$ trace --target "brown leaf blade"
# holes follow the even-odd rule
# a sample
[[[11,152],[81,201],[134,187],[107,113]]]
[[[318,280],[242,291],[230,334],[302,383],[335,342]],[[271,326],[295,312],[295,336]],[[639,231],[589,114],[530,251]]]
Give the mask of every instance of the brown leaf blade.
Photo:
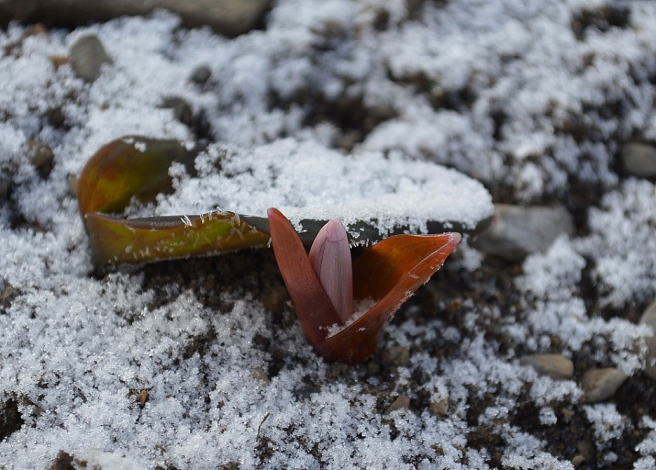
[[[461,235],[457,233],[447,233],[436,235],[400,235],[391,237],[365,250],[354,262],[354,296],[359,300],[370,298],[377,303],[355,321],[334,335],[327,337],[322,346],[322,352],[328,359],[353,363],[365,361],[376,350],[379,334],[383,326],[409,297],[436,272],[440,269],[449,255],[461,241]]]
[[[206,214],[202,216],[188,216],[157,217],[141,219],[124,219],[93,212],[85,215],[85,220],[89,236],[93,263],[98,266],[123,263],[140,263],[202,255],[207,255],[252,247],[264,246],[268,243],[269,237],[241,220],[236,214],[228,212]]]
[[[322,352],[322,345],[327,333],[327,328],[339,322],[339,318],[332,305],[316,274],[303,245],[298,235],[289,221],[281,212],[276,209],[270,208],[268,214],[271,240],[276,260],[288,291],[296,308],[297,316],[306,337],[313,346]]]

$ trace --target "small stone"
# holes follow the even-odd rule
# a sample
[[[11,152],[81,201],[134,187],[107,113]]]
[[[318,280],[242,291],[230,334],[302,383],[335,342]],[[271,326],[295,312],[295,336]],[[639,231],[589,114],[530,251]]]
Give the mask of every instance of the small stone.
[[[431,401],[429,409],[430,413],[436,416],[447,416],[449,409],[449,399],[445,397],[435,401]]]
[[[581,382],[581,386],[584,392],[583,400],[589,403],[593,403],[603,401],[611,397],[624,382],[629,377],[617,368],[608,368],[592,369],[586,372],[582,378]]]
[[[586,462],[586,461],[585,457],[579,454],[572,458],[571,463],[576,467],[580,466],[581,465]]]
[[[260,25],[273,0],[145,0],[141,1],[127,0],[0,0],[0,24],[11,20],[25,24],[32,22],[44,22],[54,26],[70,27],[72,24],[77,25],[100,22],[119,17],[147,15],[159,9],[165,9],[179,16],[186,27],[209,26],[217,32],[225,35],[234,36],[247,32]]]
[[[501,204],[496,204],[495,209],[495,214],[489,226],[473,241],[473,245],[487,255],[494,256],[512,262],[519,262],[528,255],[546,251],[556,238],[562,234],[573,235],[574,229],[572,217],[564,207],[559,205],[551,206],[538,206],[526,207]]]
[[[628,174],[638,177],[647,178],[656,177],[656,146],[638,142],[629,142],[622,147],[620,154],[623,165]]]
[[[16,288],[3,281],[0,281],[0,309],[6,311],[10,307],[13,300],[18,296],[19,292]]]
[[[110,64],[113,62],[106,52],[98,37],[92,34],[81,36],[71,47],[70,52],[71,63],[76,76],[88,82],[94,82],[100,75],[102,64]]]
[[[652,328],[656,335],[656,300],[649,305],[643,313],[640,320],[640,324],[646,325]]]
[[[197,0],[193,1],[179,0],[155,0],[147,2],[126,2],[147,5],[150,9],[157,8],[165,8],[180,16],[186,26],[195,27],[207,25],[214,29],[218,32],[230,36],[235,36],[250,30],[258,24],[271,4],[271,0]],[[113,1],[111,3],[127,3]]]
[[[389,412],[401,409],[405,409],[409,408],[410,403],[410,399],[408,396],[404,395],[399,395],[389,406],[387,411]]]
[[[47,145],[35,140],[31,139],[26,142],[26,156],[32,165],[39,170],[42,176],[47,177],[52,169],[54,154],[51,148]]]
[[[269,376],[266,370],[262,367],[257,367],[253,368],[251,372],[251,377],[257,380],[267,384],[271,381]]]
[[[531,366],[540,374],[549,376],[555,379],[565,379],[573,377],[574,367],[572,361],[564,356],[557,354],[535,354],[533,355],[527,355],[520,358],[520,364],[527,366]]]
[[[192,72],[190,79],[191,81],[200,86],[205,85],[211,77],[212,73],[210,68],[206,65],[198,65]]]
[[[402,346],[393,346],[383,351],[382,358],[383,363],[389,366],[394,367],[402,367],[408,364],[409,360],[409,348]]]
[[[49,109],[45,112],[44,116],[52,127],[59,129],[64,127],[66,123],[66,115],[61,106],[56,106]]]
[[[176,120],[190,127],[194,124],[194,114],[191,105],[184,99],[178,96],[170,96],[164,98],[160,107],[166,109],[171,109]]]

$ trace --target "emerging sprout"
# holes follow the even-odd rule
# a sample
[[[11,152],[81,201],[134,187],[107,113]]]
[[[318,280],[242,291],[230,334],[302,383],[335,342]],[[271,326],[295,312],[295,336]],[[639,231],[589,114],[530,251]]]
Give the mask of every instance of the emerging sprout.
[[[331,220],[318,234],[308,256],[298,235],[286,217],[276,209],[268,209],[270,233],[275,257],[287,288],[294,303],[300,324],[309,342],[327,359],[353,363],[364,361],[375,351],[379,335],[384,325],[405,301],[441,267],[448,256],[462,239],[460,233],[446,233],[435,235],[399,235],[390,237],[366,249],[351,263],[346,232],[339,221]],[[353,304],[366,303],[373,305],[362,312],[353,313]]]
[[[342,323],[346,322],[353,313],[353,289],[351,256],[347,232],[344,227],[338,219],[333,219],[321,228],[310,249],[309,257],[322,285]]]

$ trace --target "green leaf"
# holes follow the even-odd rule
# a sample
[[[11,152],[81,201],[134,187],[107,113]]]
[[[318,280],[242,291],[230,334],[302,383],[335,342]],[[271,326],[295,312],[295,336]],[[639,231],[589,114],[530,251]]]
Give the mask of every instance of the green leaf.
[[[241,220],[237,214],[228,212],[220,213],[214,212],[200,216],[175,216],[138,219],[124,219],[96,213],[90,213],[85,216],[91,247],[93,263],[98,266],[107,264],[130,263],[139,263],[201,255],[211,255],[251,247],[266,246],[270,237]]]

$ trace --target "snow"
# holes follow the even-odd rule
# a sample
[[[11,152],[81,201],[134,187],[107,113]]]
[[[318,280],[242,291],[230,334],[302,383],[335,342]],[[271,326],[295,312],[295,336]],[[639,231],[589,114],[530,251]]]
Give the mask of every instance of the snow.
[[[630,25],[602,30],[590,26],[578,39],[570,27],[573,15],[602,2],[530,0],[427,2],[412,12],[407,2],[277,0],[263,28],[230,40],[204,29],[182,30],[176,17],[162,12],[146,18],[123,18],[70,31],[59,30],[28,37],[8,54],[1,51],[24,34],[24,26],[13,24],[0,32],[0,184],[11,183],[0,205],[0,290],[12,285],[18,294],[0,310],[0,414],[14,400],[23,423],[0,441],[0,467],[47,469],[60,450],[105,469],[170,467],[200,469],[234,465],[244,468],[527,468],[572,469],[571,455],[560,455],[542,435],[558,436],[563,408],[572,408],[589,424],[601,461],[612,462],[637,426],[615,401],[582,406],[578,379],[587,367],[617,367],[638,378],[645,365],[643,340],[652,330],[629,321],[622,313],[637,311],[656,296],[656,185],[615,172],[618,144],[631,138],[655,139],[656,3],[630,2]],[[293,218],[375,219],[383,231],[400,222],[421,233],[426,219],[455,219],[472,226],[491,213],[489,191],[515,201],[567,200],[577,182],[597,187],[604,195],[586,212],[576,236],[558,238],[547,252],[529,256],[521,265],[497,268],[466,242],[428,285],[385,327],[378,354],[369,363],[351,367],[325,363],[307,344],[288,304],[274,314],[249,287],[269,287],[248,278],[241,287],[225,287],[222,277],[203,264],[177,264],[169,270],[198,270],[198,284],[181,282],[174,274],[149,284],[153,271],[139,266],[106,273],[95,272],[70,182],[98,146],[128,133],[181,140],[190,145],[203,137],[213,141],[197,161],[197,177],[173,167],[176,192],[138,210],[142,215],[199,213],[218,208],[256,215],[275,205]],[[77,79],[69,65],[54,67],[48,57],[65,55],[76,37],[96,33],[113,59],[92,85]],[[558,381],[519,364],[518,357],[528,352],[560,353],[575,361],[575,378]],[[655,417],[644,416],[634,468],[652,468],[656,454]],[[209,123],[207,134],[180,122],[161,102],[169,96],[181,97]],[[23,156],[28,138],[51,147],[55,165],[45,178]],[[383,351],[401,347],[408,350],[407,364],[386,364]],[[207,65],[213,74],[205,85],[188,80],[198,65]],[[447,414],[433,415],[429,403],[447,399]],[[409,408],[387,410],[400,394],[410,398]],[[534,426],[519,418],[533,409]],[[217,161],[234,176],[217,171]]]
[[[639,301],[649,301],[656,293],[656,238],[654,234],[656,227],[656,187],[652,182],[629,179],[616,191],[608,193],[601,202],[601,207],[590,211],[589,221],[594,233],[581,243],[581,251],[588,255],[595,253],[597,257],[594,269],[596,279],[604,288],[603,303],[619,307],[632,299]]]
[[[351,155],[347,158],[315,143],[300,143],[291,139],[281,139],[274,143],[259,146],[252,153],[216,144],[199,156],[196,164],[199,175],[193,178],[183,176],[174,182],[176,191],[173,195],[160,197],[154,212],[161,215],[206,212],[213,209],[228,210],[243,214],[265,216],[267,208],[276,207],[301,229],[300,219],[329,220],[338,216],[347,227],[364,220],[385,235],[398,226],[406,226],[410,232],[427,233],[426,221],[459,222],[472,229],[492,213],[491,199],[486,189],[478,182],[450,169],[419,161],[411,161],[393,154],[384,159],[382,154],[372,153]],[[147,209],[138,212],[143,217],[153,213]],[[356,238],[361,234],[355,230],[352,235]]]
[[[621,436],[624,429],[624,421],[622,415],[618,413],[614,404],[597,404],[584,407],[586,415],[588,419],[594,427],[594,432],[598,443],[602,444],[613,439],[617,439]]]

